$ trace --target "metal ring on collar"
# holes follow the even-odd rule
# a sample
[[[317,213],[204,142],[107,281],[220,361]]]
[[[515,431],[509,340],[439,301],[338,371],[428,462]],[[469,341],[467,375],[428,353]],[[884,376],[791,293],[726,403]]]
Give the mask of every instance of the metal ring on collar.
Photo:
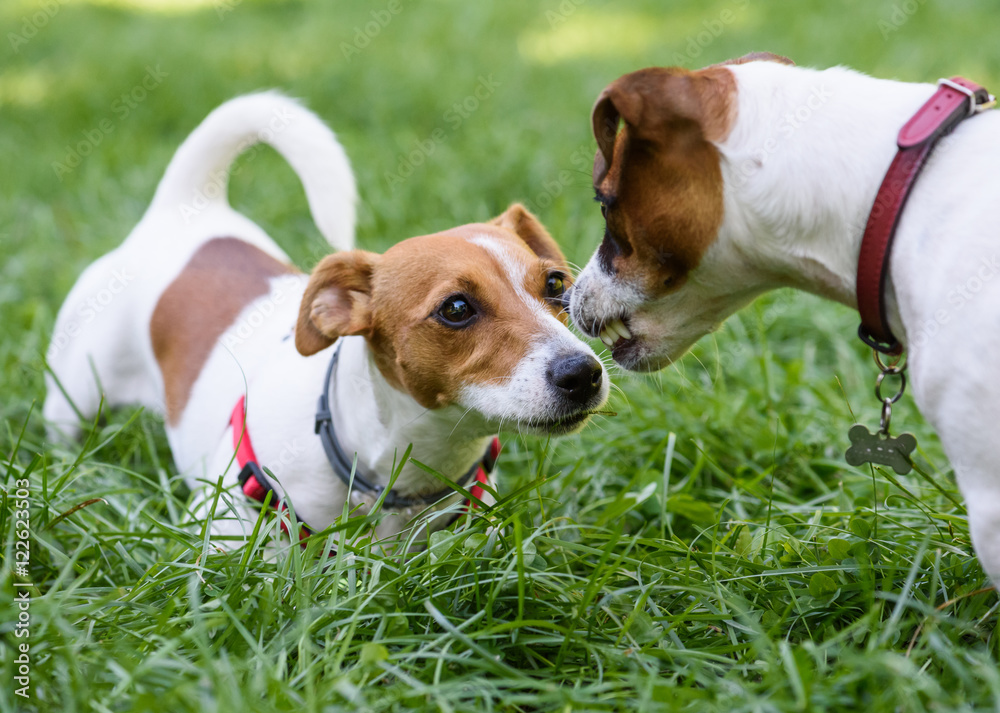
[[[879,374],[876,381],[875,392],[876,397],[883,403],[895,403],[901,398],[905,390],[906,384],[905,370],[893,368],[892,370],[885,370]],[[883,397],[881,391],[882,384],[886,376],[897,376],[901,379],[899,388],[896,394],[891,397]]]
[[[888,372],[895,369],[901,371],[906,368],[906,364],[905,360],[906,352],[901,352],[895,355],[893,360],[888,363],[884,362],[882,358],[882,354],[877,350],[873,349],[873,358],[880,371],[884,372]]]

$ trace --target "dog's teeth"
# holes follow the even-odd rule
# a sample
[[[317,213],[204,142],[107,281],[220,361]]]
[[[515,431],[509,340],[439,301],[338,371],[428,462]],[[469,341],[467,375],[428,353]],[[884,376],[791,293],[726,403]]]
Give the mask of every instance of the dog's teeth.
[[[612,324],[615,332],[621,337],[627,340],[631,339],[632,335],[626,327],[621,319],[616,319]]]
[[[619,335],[615,327],[615,322],[610,322],[605,325],[604,332],[612,340],[612,344],[619,339]]]
[[[611,337],[606,327],[605,329],[601,331],[599,338],[609,348],[613,346],[615,340]]]

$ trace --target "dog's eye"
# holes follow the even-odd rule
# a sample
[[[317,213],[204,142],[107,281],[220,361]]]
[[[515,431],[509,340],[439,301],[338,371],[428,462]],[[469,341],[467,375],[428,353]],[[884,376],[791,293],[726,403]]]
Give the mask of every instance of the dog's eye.
[[[546,297],[552,299],[559,298],[564,294],[566,289],[565,284],[565,275],[558,272],[554,272],[549,275],[546,282]]]
[[[455,327],[465,327],[472,319],[476,313],[471,304],[465,296],[461,295],[454,295],[449,297],[442,303],[437,312],[440,319],[446,326]]]

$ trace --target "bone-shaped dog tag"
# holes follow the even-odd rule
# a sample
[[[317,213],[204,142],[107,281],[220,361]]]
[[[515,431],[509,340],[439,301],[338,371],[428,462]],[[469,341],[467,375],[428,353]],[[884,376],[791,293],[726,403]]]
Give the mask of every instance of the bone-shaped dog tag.
[[[906,433],[893,437],[876,432],[872,434],[863,424],[856,424],[848,431],[851,444],[845,454],[847,463],[854,466],[870,463],[891,467],[897,474],[904,475],[912,469],[910,454],[915,450],[917,443],[913,434]]]

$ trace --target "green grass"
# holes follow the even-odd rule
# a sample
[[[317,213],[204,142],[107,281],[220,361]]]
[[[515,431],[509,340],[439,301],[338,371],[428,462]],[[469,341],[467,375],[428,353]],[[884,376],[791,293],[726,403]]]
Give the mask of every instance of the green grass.
[[[702,343],[676,367],[648,379],[616,374],[615,417],[601,418],[580,435],[551,442],[507,436],[500,468],[500,503],[464,528],[444,531],[406,562],[385,555],[360,532],[329,561],[326,533],[267,562],[261,554],[276,525],[266,519],[254,543],[228,554],[215,551],[186,512],[187,491],[171,462],[160,423],[148,414],[120,410],[71,449],[46,443],[38,406],[44,394],[42,358],[58,304],[85,265],[117,244],[142,214],[171,153],[212,107],[238,93],[274,86],[301,97],[335,128],[352,159],[362,195],[358,242],[378,251],[405,237],[491,217],[515,199],[532,204],[574,261],[583,264],[601,234],[600,219],[589,193],[589,108],[602,86],[626,70],[681,60],[693,67],[764,48],[819,67],[842,63],[879,75],[921,81],[963,72],[989,86],[1000,85],[1000,47],[994,42],[995,8],[979,2],[616,2],[407,2],[361,51],[346,58],[342,48],[383,4],[271,1],[155,3],[174,12],[144,12],[138,0],[57,2],[54,16],[34,15],[44,3],[7,0],[0,7],[0,157],[0,476],[3,480],[0,627],[4,633],[0,710],[77,711],[465,710],[916,711],[1000,710],[998,604],[971,550],[963,506],[939,444],[907,398],[893,420],[920,438],[919,472],[905,477],[846,466],[842,457],[851,423],[877,421],[871,360],[853,337],[857,316],[845,309],[785,291],[760,300]],[[242,159],[232,198],[308,268],[324,250],[293,173],[269,149]],[[15,696],[12,584],[14,482],[27,477],[31,492],[31,699]],[[491,75],[500,86],[457,126],[446,113]],[[446,135],[400,184],[387,178],[437,128]],[[102,139],[71,173],[58,177],[52,166],[99,128]],[[127,113],[116,101],[158,66],[167,76]],[[23,33],[26,21],[38,32],[15,52],[8,33]]]

